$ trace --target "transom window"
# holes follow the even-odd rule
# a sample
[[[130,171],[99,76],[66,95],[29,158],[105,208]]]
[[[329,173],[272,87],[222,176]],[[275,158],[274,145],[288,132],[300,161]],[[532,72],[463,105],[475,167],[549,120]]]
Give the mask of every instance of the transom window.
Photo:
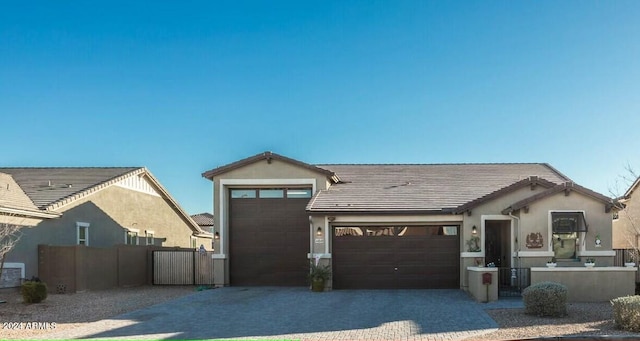
[[[236,188],[230,190],[230,197],[233,199],[244,199],[267,198],[312,198],[312,188]]]
[[[552,212],[551,217],[553,246],[554,256],[558,259],[576,259],[579,243],[579,233],[583,232],[587,232],[586,220],[583,212]]]

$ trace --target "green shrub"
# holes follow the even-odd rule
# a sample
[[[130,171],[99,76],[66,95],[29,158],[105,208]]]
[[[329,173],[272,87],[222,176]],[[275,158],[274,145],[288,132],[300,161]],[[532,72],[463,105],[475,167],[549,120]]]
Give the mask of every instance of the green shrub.
[[[34,279],[25,281],[21,287],[21,292],[24,302],[29,303],[39,303],[47,298],[47,287],[45,283],[40,281],[40,280],[36,278]]]
[[[567,315],[566,303],[567,301],[567,287],[559,283],[551,282],[540,282],[527,287],[522,294],[525,307],[525,314],[541,316],[561,317]]]
[[[616,298],[610,301],[613,309],[614,321],[617,327],[626,330],[634,332],[640,332],[640,296],[628,296]]]

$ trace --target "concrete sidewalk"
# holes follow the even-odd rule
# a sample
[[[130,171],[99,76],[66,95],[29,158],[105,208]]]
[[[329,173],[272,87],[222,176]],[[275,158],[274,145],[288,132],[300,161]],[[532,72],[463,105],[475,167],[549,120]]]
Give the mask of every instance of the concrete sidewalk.
[[[199,292],[177,299],[105,320],[94,322],[80,328],[45,336],[49,339],[93,338],[104,339],[244,339],[333,340],[458,340],[494,331],[499,327],[483,310],[488,307],[471,299],[461,290],[338,290],[321,293],[314,293],[305,288],[227,287]]]

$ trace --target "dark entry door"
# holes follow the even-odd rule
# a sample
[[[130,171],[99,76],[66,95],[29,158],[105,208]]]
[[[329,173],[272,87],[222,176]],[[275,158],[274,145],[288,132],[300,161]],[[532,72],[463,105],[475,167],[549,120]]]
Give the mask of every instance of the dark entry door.
[[[333,248],[333,268],[334,274],[333,287],[339,289],[393,289],[416,288],[459,288],[459,243],[457,226],[390,226],[386,227],[334,227]]]
[[[264,198],[260,194],[260,190],[246,190],[249,194],[242,196],[231,196],[229,218],[230,244],[230,284],[236,286],[303,286],[307,284],[306,277],[308,272],[309,232],[309,224],[308,215],[305,210],[309,198],[287,197],[287,190],[283,189],[281,193],[276,190],[264,190]]]

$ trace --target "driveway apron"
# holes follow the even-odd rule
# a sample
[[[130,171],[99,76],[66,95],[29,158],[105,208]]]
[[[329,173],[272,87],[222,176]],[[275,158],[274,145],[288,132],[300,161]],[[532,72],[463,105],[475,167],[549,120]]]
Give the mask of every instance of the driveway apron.
[[[499,327],[484,311],[485,305],[477,303],[461,290],[337,290],[320,293],[312,292],[307,288],[237,287],[228,287],[199,292],[160,304],[105,320],[90,323],[80,328],[45,336],[49,338],[146,339],[256,339],[321,340],[458,340],[494,331]]]

